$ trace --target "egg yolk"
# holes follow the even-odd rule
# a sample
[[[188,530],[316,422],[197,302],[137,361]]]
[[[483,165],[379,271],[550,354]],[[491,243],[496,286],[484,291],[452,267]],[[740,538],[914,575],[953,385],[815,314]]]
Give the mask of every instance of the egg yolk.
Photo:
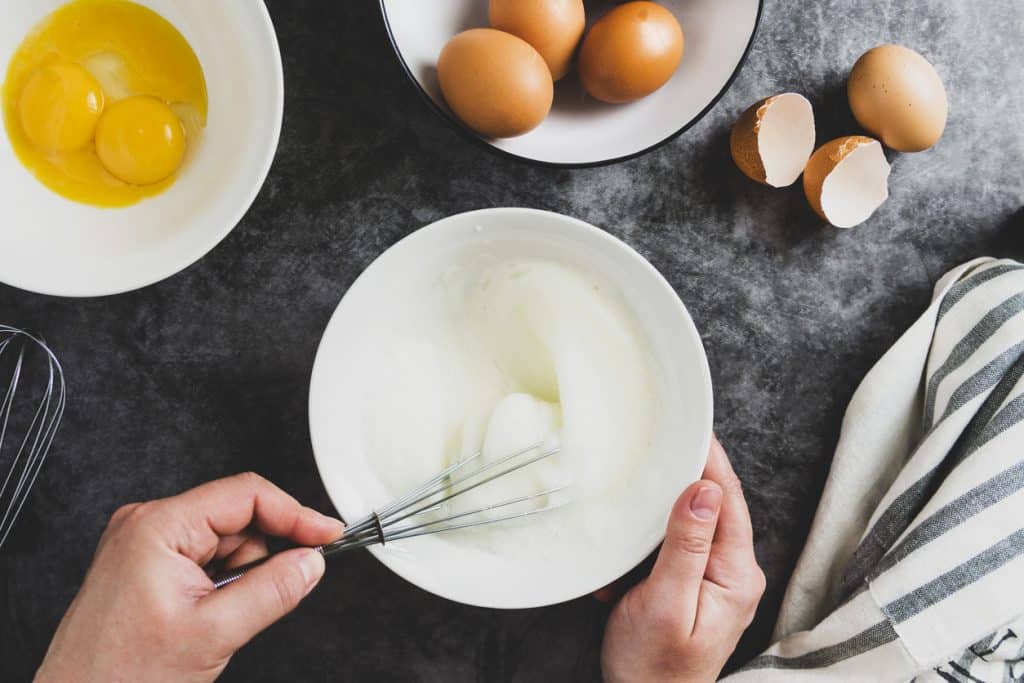
[[[138,185],[146,185],[158,182],[174,174],[182,163],[186,145],[184,128],[181,121],[170,107],[156,98],[145,96],[136,96],[120,100],[111,105],[99,120],[95,136],[96,153],[104,167],[114,176],[125,182]]]
[[[19,107],[22,129],[32,144],[44,152],[66,152],[82,148],[92,139],[104,106],[104,94],[98,81],[82,66],[69,62],[57,62],[38,69],[27,81],[20,96]]]
[[[201,63],[183,35],[168,21],[146,6],[127,0],[48,0],[47,4],[60,5],[32,28],[11,56],[0,86],[0,115],[11,150],[27,171],[47,188],[68,199],[100,207],[125,207],[167,190],[182,173],[183,158],[202,143],[208,110],[206,86]],[[8,161],[0,150],[0,168]],[[0,27],[8,28],[0,17]]]

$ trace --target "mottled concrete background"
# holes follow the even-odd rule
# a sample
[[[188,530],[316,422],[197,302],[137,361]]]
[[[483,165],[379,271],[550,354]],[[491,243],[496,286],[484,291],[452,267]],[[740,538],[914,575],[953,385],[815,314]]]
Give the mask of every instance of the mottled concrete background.
[[[0,286],[0,321],[42,329],[63,357],[71,390],[66,423],[13,539],[0,556],[0,680],[28,680],[78,583],[108,515],[122,502],[163,496],[221,475],[254,468],[315,507],[331,510],[312,463],[306,417],[307,383],[318,339],[334,307],[358,273],[384,249],[417,227],[453,213],[482,207],[520,205],[560,211],[596,224],[629,242],[654,263],[678,290],[704,336],[715,384],[716,427],[746,486],[769,590],[759,617],[740,650],[747,655],[765,645],[781,594],[813,515],[846,404],[861,376],[926,305],[933,281],[950,266],[980,254],[1024,256],[1024,74],[1024,6],[1017,0],[768,2],[753,52],[731,90],[708,117],[679,139],[645,157],[608,168],[577,171],[539,169],[489,154],[454,133],[419,101],[391,54],[374,2],[269,2],[284,56],[287,100],[280,149],[266,186],[240,226],[201,263],[159,285],[121,296],[83,301],[46,298]],[[464,607],[430,596],[394,576],[366,554],[333,564],[323,585],[303,607],[238,655],[228,669],[228,680],[525,681],[594,680],[606,608],[586,599],[546,609],[503,612]],[[864,49],[890,40],[917,48],[933,61],[949,90],[951,115],[946,135],[932,152],[894,157],[890,199],[868,224],[844,233],[822,226],[808,209],[799,187],[774,191],[751,184],[734,169],[726,149],[729,125],[746,106],[764,96],[786,90],[804,92],[816,106],[820,142],[856,130],[844,97],[844,75]]]

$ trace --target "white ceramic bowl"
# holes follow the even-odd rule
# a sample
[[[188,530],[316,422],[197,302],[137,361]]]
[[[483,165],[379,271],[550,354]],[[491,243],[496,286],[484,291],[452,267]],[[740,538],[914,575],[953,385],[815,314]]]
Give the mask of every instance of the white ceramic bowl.
[[[644,153],[676,137],[705,115],[715,104],[734,79],[751,46],[762,9],[763,0],[660,0],[679,20],[685,36],[684,57],[672,79],[658,91],[639,101],[625,105],[607,105],[587,96],[573,72],[556,84],[554,105],[547,119],[531,132],[516,138],[493,140],[480,137],[456,119],[444,103],[436,73],[437,58],[448,39],[466,29],[487,26],[487,0],[379,0],[395,52],[408,75],[429,104],[446,120],[470,137],[508,155],[545,165],[581,167],[613,163]],[[586,0],[588,25],[612,3]]]
[[[32,176],[13,155],[6,133],[0,134],[0,197],[4,198],[0,223],[0,281],[29,291],[64,296],[99,296],[127,291],[157,282],[191,265],[219,243],[238,223],[256,197],[270,167],[279,138],[283,107],[283,81],[281,59],[271,20],[262,0],[208,2],[201,0],[135,0],[160,14],[178,29],[189,42],[202,65],[208,89],[209,110],[207,126],[195,153],[188,158],[175,183],[164,193],[125,208],[103,209],[73,202],[53,193]],[[64,0],[0,0],[0,79],[5,75],[10,58],[27,33],[50,12],[64,4]]]
[[[390,499],[375,474],[361,434],[361,393],[353,379],[360,352],[376,330],[400,328],[399,302],[414,296],[413,290],[468,254],[509,250],[520,256],[552,259],[578,269],[615,291],[631,312],[650,348],[659,409],[646,471],[639,472],[646,494],[624,501],[640,520],[632,534],[613,537],[584,557],[563,553],[543,558],[524,553],[513,560],[439,535],[407,540],[370,550],[379,560],[407,580],[438,595],[467,604],[500,608],[524,608],[551,604],[579,597],[613,581],[643,560],[661,542],[671,505],[685,486],[697,479],[702,471],[711,434],[712,399],[710,375],[701,340],[688,313],[671,286],[643,257],[618,239],[582,221],[554,213],[520,208],[495,208],[456,215],[422,228],[393,246],[369,266],[346,293],[324,333],[313,370],[310,393],[310,426],[315,459],[326,489],[344,519],[354,520]]]

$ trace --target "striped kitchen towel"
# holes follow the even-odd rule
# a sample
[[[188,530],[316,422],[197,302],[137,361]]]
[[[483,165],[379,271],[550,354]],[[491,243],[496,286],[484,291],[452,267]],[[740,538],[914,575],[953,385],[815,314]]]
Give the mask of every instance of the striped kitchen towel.
[[[1024,265],[1010,260],[975,259],[950,271],[936,285],[932,305],[867,374],[848,406],[830,474],[807,542],[786,593],[775,634],[776,644],[730,677],[729,682],[764,681],[1024,681]]]

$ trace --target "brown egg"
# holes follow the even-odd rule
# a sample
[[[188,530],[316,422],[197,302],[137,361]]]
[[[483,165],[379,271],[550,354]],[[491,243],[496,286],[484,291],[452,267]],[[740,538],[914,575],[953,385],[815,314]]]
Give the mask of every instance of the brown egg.
[[[583,0],[489,0],[489,18],[491,27],[514,34],[531,44],[545,60],[555,81],[561,78],[569,71],[572,58],[584,30],[585,16]]]
[[[509,33],[487,28],[464,30],[445,45],[438,59],[438,74],[442,92],[448,105],[460,120],[483,136],[497,138],[518,136],[531,130],[543,121],[552,106],[553,84],[550,70],[542,57],[529,43]]]
[[[653,2],[637,1],[622,4],[609,11],[593,25],[583,40],[578,60],[579,73],[584,87],[592,97],[610,103],[626,103],[649,95],[667,82],[675,71],[683,54],[685,38],[678,22],[670,11]]]
[[[847,85],[848,99],[855,118],[862,127],[892,149],[904,152],[920,151],[935,145],[942,133],[946,123],[948,107],[945,89],[934,67],[917,52],[899,45],[882,45],[868,51],[857,60],[851,72]]]

